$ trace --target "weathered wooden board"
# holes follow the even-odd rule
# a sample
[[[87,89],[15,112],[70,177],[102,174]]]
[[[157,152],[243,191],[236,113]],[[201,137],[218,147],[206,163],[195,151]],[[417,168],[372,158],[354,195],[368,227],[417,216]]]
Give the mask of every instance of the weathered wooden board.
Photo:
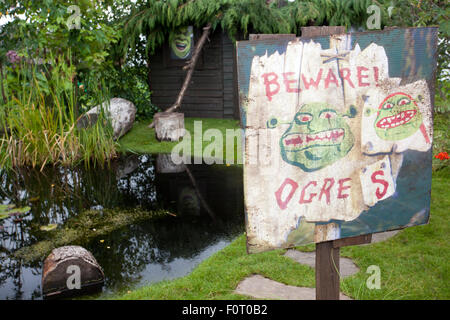
[[[204,117],[227,118],[239,118],[236,63],[234,45],[227,35],[220,28],[210,35],[201,53],[180,110],[187,117]],[[150,56],[150,71],[149,78],[152,94],[152,102],[163,110],[173,105],[179,93],[187,73],[183,68],[186,64],[186,60],[179,60],[171,59],[171,49],[167,42],[162,48]],[[194,39],[194,44],[199,40],[202,30],[194,29],[194,33],[198,34]],[[209,98],[217,98],[213,102]]]
[[[270,249],[338,239],[428,223],[431,183],[432,112],[436,60],[437,28],[426,28],[414,28],[291,39],[272,39],[238,42],[237,50],[241,121],[245,133],[244,154],[244,184],[248,245],[249,252],[256,252]]]

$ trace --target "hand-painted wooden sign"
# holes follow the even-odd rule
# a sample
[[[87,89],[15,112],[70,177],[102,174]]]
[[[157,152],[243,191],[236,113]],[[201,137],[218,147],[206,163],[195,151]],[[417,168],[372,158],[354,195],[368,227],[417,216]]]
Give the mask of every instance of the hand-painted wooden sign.
[[[355,33],[325,37],[248,41],[238,42],[237,48],[241,119],[245,134],[244,182],[248,245],[249,252],[256,252],[273,248],[287,247],[403,228],[428,223],[431,185],[432,106],[436,59],[437,28],[409,28],[375,32]]]

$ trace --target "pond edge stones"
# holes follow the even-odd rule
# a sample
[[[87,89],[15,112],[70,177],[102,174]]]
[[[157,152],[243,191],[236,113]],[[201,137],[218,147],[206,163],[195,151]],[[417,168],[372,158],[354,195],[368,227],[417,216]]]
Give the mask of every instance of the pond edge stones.
[[[105,102],[101,105],[94,107],[81,116],[77,123],[77,128],[86,128],[91,126],[96,123],[97,120],[102,109],[104,110],[106,115],[111,121],[114,139],[118,139],[127,133],[133,126],[135,120],[137,109],[133,103],[123,98],[112,98],[109,103]]]
[[[92,254],[87,250],[80,246],[64,246],[52,250],[49,256],[45,259],[42,274],[42,292],[44,299],[79,296],[89,293],[100,291],[103,286],[105,277],[102,269]]]

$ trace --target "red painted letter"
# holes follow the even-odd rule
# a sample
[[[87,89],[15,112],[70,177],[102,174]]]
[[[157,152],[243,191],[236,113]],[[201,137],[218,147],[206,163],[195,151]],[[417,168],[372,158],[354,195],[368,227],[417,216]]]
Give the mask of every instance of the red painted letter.
[[[291,199],[298,187],[298,184],[294,181],[288,178],[286,178],[282,185],[280,187],[275,193],[275,194],[279,207],[283,210],[287,208],[287,205]],[[284,201],[281,198],[283,191],[287,184],[290,184],[292,188],[289,194]]]
[[[378,183],[382,185],[384,187],[382,191],[380,191],[380,188],[377,188],[375,193],[377,198],[380,199],[387,193],[387,191],[389,184],[386,180],[378,179],[375,177],[378,175],[384,176],[384,172],[381,170],[380,170],[373,172],[373,174],[371,175],[371,179],[373,183]]]
[[[342,194],[343,191],[352,187],[350,186],[344,186],[344,183],[348,181],[351,181],[351,178],[344,178],[346,179],[342,179],[338,180],[339,187],[338,188],[338,194],[337,198],[340,199],[344,199],[348,197],[350,195],[348,194]]]
[[[302,75],[303,82],[306,90],[308,90],[311,85],[318,89],[318,86],[322,76],[322,69],[320,69],[320,70],[315,81],[311,77],[309,83],[308,80]]]
[[[330,82],[335,83],[336,87],[339,87],[339,85],[336,77],[332,69],[330,68],[327,76],[325,80],[325,88],[326,90],[329,86]]]
[[[329,206],[330,202],[330,191],[335,182],[334,178],[326,178],[322,187],[319,197],[319,201],[321,201],[323,195],[325,194],[326,198],[326,202]],[[327,186],[328,182],[330,184]]]
[[[349,68],[342,68],[340,71],[340,75],[343,80],[347,80],[348,84],[353,88],[354,88],[354,85],[350,78],[351,73]],[[345,71],[345,76],[344,74]]]
[[[302,204],[307,203],[311,203],[313,198],[318,194],[316,193],[312,193],[310,194],[310,198],[307,200],[304,199],[306,190],[310,185],[317,186],[317,182],[315,181],[310,181],[302,190],[301,195],[299,203]]]
[[[288,79],[289,76],[295,75],[295,73],[293,72],[285,72],[287,73],[283,73],[284,83],[286,88],[286,92],[295,93],[301,92],[299,88],[293,88],[292,89],[291,84],[297,85],[297,80],[292,79]]]
[[[378,85],[379,87],[378,81],[379,75],[379,71],[378,67],[373,67],[374,73],[374,79],[377,87]]]
[[[363,82],[362,81],[363,78],[368,78],[368,75],[363,75],[362,72],[364,71],[368,71],[369,69],[365,67],[361,66],[358,66],[357,69],[358,85],[361,87],[368,86],[371,84]]]
[[[264,84],[266,88],[266,95],[269,101],[273,100],[272,99],[272,96],[278,93],[280,89],[280,85],[277,80],[279,78],[278,77],[275,73],[271,72],[273,73],[266,73],[261,76],[264,78]],[[274,85],[276,88],[273,90],[271,90],[271,85]],[[270,81],[269,78],[269,77],[271,77]]]

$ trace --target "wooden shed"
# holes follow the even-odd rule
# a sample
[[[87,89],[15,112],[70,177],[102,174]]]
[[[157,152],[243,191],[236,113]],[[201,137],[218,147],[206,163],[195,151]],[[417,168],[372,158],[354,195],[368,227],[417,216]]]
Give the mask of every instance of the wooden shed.
[[[233,43],[226,33],[217,28],[214,33],[209,35],[209,41],[205,43],[195,69],[192,79],[182,103],[180,110],[187,117],[222,118],[230,118],[239,119],[239,114],[236,63],[236,57]],[[186,73],[182,68],[188,60],[180,60],[172,59],[170,52],[169,44],[165,43],[150,59],[150,71],[149,78],[152,95],[152,102],[163,110],[169,108],[175,101],[181,89]],[[201,30],[194,30],[194,45],[201,36]]]

